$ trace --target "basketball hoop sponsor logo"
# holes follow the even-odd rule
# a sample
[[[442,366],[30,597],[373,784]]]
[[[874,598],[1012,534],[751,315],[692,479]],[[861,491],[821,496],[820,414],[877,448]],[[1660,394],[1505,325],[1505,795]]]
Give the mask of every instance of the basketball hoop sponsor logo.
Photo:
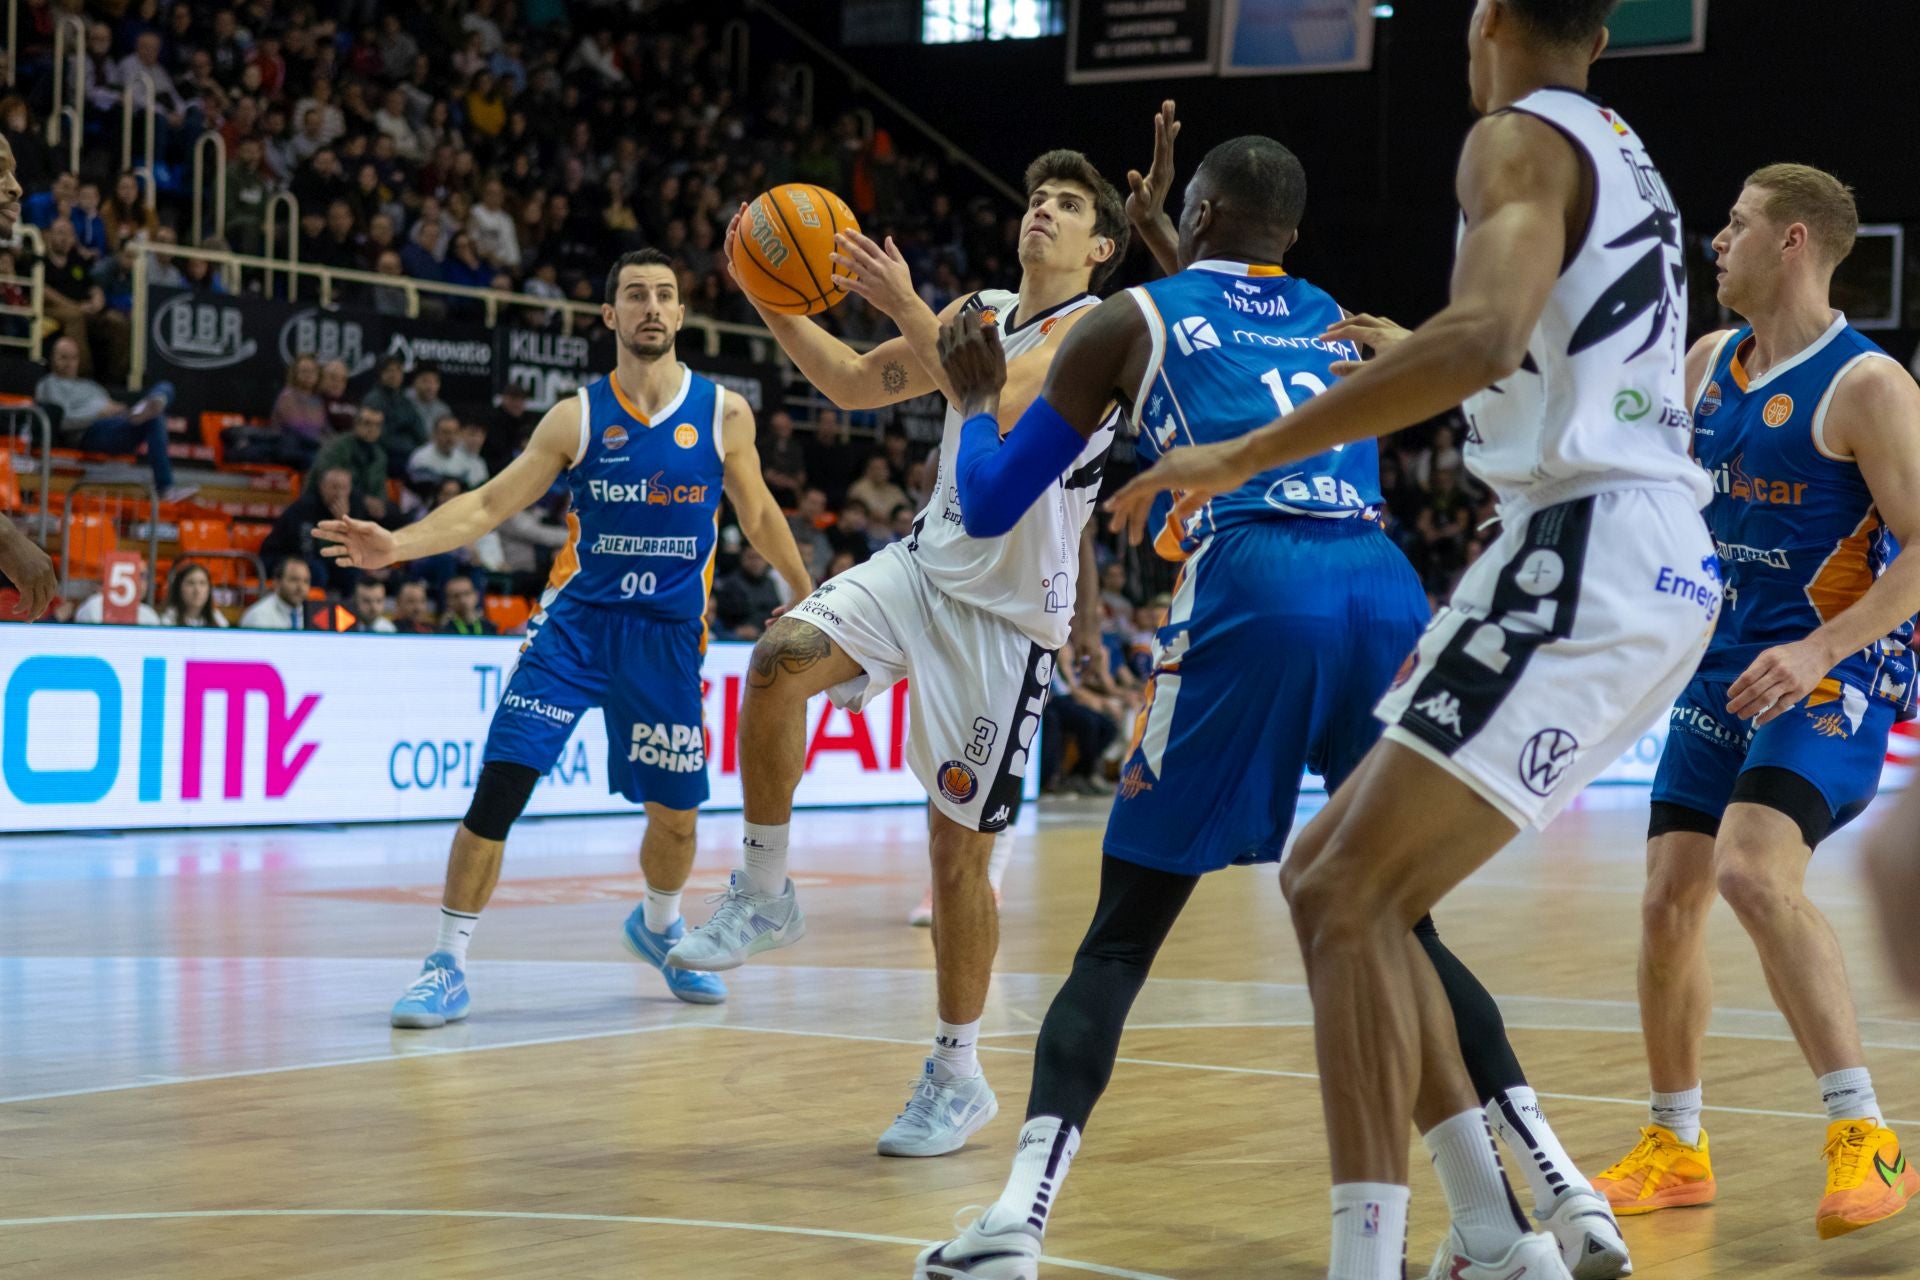
[[[1524,785],[1535,794],[1544,797],[1548,796],[1557,788],[1577,756],[1579,744],[1570,732],[1551,727],[1536,733],[1523,747],[1519,760],[1519,776]]]
[[[955,804],[964,805],[972,800],[978,789],[977,777],[971,767],[959,760],[948,760],[940,766],[938,773],[938,786],[943,797]]]

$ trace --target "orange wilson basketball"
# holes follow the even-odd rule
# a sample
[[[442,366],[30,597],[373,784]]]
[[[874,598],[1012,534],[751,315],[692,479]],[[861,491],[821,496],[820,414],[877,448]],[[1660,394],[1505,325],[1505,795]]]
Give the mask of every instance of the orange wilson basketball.
[[[834,193],[810,184],[786,184],[764,193],[748,205],[730,246],[734,268],[742,288],[765,307],[781,314],[812,315],[828,309],[846,295],[832,284],[834,237],[838,232],[860,230],[849,206]]]

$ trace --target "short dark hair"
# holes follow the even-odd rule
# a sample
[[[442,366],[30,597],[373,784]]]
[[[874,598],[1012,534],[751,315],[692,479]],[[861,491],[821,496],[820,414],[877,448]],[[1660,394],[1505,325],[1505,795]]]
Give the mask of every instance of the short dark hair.
[[[613,264],[606,278],[604,300],[607,306],[615,305],[621,276],[624,269],[631,266],[660,266],[672,269],[673,261],[667,254],[657,248],[644,248],[623,253]]]
[[[1246,135],[1216,145],[1204,158],[1199,169],[1235,217],[1253,223],[1267,220],[1289,231],[1297,229],[1303,217],[1307,198],[1307,180],[1303,164],[1293,152],[1278,141],[1264,136]]]
[[[1544,43],[1561,46],[1588,45],[1599,33],[1620,0],[1502,0],[1521,22]]]
[[[1126,256],[1130,242],[1130,228],[1122,197],[1082,152],[1065,149],[1057,149],[1042,154],[1029,164],[1024,175],[1024,188],[1030,197],[1035,189],[1050,181],[1068,181],[1085,189],[1093,195],[1096,234],[1112,240],[1114,252],[1103,262],[1096,265],[1091,275],[1090,288],[1097,293]]]

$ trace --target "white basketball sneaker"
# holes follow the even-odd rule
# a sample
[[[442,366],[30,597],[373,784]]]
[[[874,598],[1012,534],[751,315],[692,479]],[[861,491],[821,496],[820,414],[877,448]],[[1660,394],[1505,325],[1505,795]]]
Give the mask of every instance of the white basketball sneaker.
[[[980,1073],[968,1078],[942,1082],[935,1078],[933,1060],[928,1058],[904,1109],[879,1139],[877,1149],[880,1155],[898,1157],[936,1157],[959,1150],[969,1137],[994,1119],[998,1110],[997,1098]]]
[[[726,892],[711,900],[719,903],[708,922],[690,931],[667,952],[666,963],[676,968],[718,972],[738,967],[754,954],[791,945],[806,936],[805,918],[797,903],[796,889],[789,878],[781,895],[758,894],[745,887],[743,872],[733,871]]]
[[[1025,1221],[1008,1223],[996,1229],[989,1229],[991,1208],[962,1229],[956,1238],[922,1251],[917,1257],[912,1280],[1037,1280],[1042,1243],[1041,1234]]]
[[[1572,1280],[1555,1237],[1545,1233],[1532,1233],[1518,1239],[1503,1256],[1494,1260],[1479,1260],[1469,1255],[1457,1232],[1451,1229],[1438,1253],[1427,1280]]]
[[[1539,1225],[1557,1240],[1565,1264],[1576,1280],[1616,1280],[1633,1274],[1630,1256],[1611,1206],[1602,1194],[1590,1188],[1567,1188],[1560,1193],[1549,1212],[1540,1218]]]

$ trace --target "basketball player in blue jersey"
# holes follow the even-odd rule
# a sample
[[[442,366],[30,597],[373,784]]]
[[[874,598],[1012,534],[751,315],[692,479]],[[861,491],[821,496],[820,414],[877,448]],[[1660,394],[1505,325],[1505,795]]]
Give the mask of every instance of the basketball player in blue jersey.
[[[1039,1033],[1032,1091],[1011,1177],[999,1201],[958,1236],[919,1255],[915,1279],[1032,1280],[1045,1227],[1089,1116],[1111,1075],[1126,1017],[1164,940],[1202,875],[1229,865],[1278,861],[1291,828],[1303,770],[1313,767],[1336,793],[1381,731],[1371,714],[1427,622],[1426,599],[1410,566],[1381,528],[1377,451],[1371,440],[1263,474],[1209,502],[1162,542],[1179,544],[1185,560],[1166,620],[1157,634],[1150,699],[1138,722],[1107,832],[1096,916]],[[1324,392],[1359,349],[1324,335],[1344,319],[1331,297],[1281,269],[1305,207],[1305,174],[1294,155],[1274,140],[1247,136],[1214,148],[1189,185],[1177,239],[1159,204],[1171,179],[1172,103],[1156,119],[1155,162],[1129,209],[1169,276],[1104,303],[1061,348],[1039,402],[1058,430],[1029,433],[1032,411],[1001,445],[993,416],[1002,360],[994,331],[961,320],[942,331],[948,372],[969,416],[957,477],[969,518],[992,528],[1031,501],[1035,476],[1095,423],[1105,396],[1124,399],[1148,458],[1246,433]],[[1481,1059],[1537,1111],[1490,997],[1422,920],[1419,931]],[[1609,1211],[1560,1153],[1546,1211],[1599,1278],[1617,1275],[1628,1261]],[[1375,1214],[1375,1234],[1398,1267],[1405,1229]],[[1552,1239],[1535,1246],[1560,1261]]]
[[[494,479],[397,532],[348,518],[319,524],[327,555],[364,570],[442,553],[467,544],[542,497],[564,472],[571,491],[569,534],[491,725],[470,808],[452,843],[438,935],[419,977],[392,1008],[395,1027],[430,1028],[464,1018],[470,1010],[464,959],[474,926],[499,877],[507,834],[587,709],[602,707],[608,732],[608,789],[644,806],[647,818],[640,854],[647,896],[625,921],[623,938],[630,951],[660,969],[672,993],[687,1003],[718,1004],[727,993],[716,977],[667,967],[666,952],[685,934],[679,900],[694,858],[696,809],[709,796],[700,669],[721,495],[730,499],[743,533],[801,598],[812,585],[785,519],[762,478],[751,411],[742,399],[676,361],[673,348],[685,314],[669,259],[655,249],[621,256],[608,274],[602,319],[619,338],[616,369],[550,409],[520,456]]]
[[[1406,1125],[1417,1117],[1449,1206],[1453,1226],[1430,1274],[1443,1280],[1538,1280],[1567,1274],[1561,1254],[1509,1212],[1502,1175],[1430,965],[1407,945],[1404,930],[1526,827],[1541,828],[1684,690],[1704,651],[1720,599],[1712,540],[1700,515],[1712,488],[1689,454],[1684,376],[1686,295],[1681,218],[1658,166],[1626,119],[1585,93],[1591,65],[1605,48],[1614,0],[1477,0],[1468,26],[1469,90],[1482,119],[1469,134],[1459,165],[1460,236],[1448,307],[1334,387],[1239,440],[1173,451],[1111,499],[1115,516],[1137,535],[1160,491],[1184,492],[1181,511],[1286,463],[1380,436],[1464,403],[1469,422],[1464,465],[1497,493],[1503,528],[1423,636],[1410,674],[1379,702],[1384,737],[1298,838],[1282,876],[1308,973],[1334,1186],[1330,1278],[1397,1280],[1400,1231],[1408,1201]]]
[[[1727,599],[1700,670],[1674,705],[1652,796],[1638,991],[1652,1084],[1651,1118],[1634,1150],[1597,1180],[1622,1215],[1712,1202],[1716,1189],[1702,1117],[1702,1045],[1712,1007],[1705,925],[1717,890],[1752,937],[1773,994],[1815,1076],[1827,1114],[1827,1187],[1815,1217],[1819,1235],[1829,1239],[1897,1214],[1920,1184],[1876,1103],[1838,938],[1803,883],[1820,842],[1865,810],[1877,790],[1893,721],[1914,714],[1913,616],[1920,604],[1920,426],[1920,386],[1830,305],[1832,274],[1853,248],[1858,222],[1853,192],[1832,175],[1799,165],[1775,165],[1752,174],[1717,239],[1719,301],[1746,321],[1746,327],[1701,338],[1686,358],[1695,456],[1715,480],[1708,511]],[[1679,565],[1659,588],[1681,594],[1704,575]]]

